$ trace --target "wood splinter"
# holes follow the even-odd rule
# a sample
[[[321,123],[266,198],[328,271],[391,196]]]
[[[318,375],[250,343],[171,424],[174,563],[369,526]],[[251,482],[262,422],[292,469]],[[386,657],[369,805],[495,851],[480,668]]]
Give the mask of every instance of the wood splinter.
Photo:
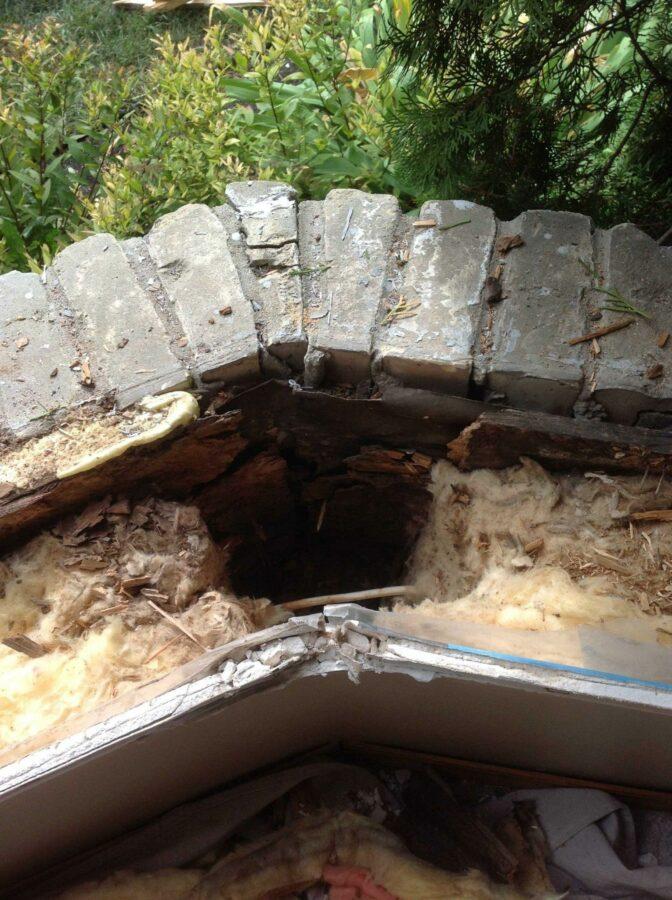
[[[323,595],[291,601],[281,604],[283,608],[292,611],[327,605],[363,602],[398,597],[416,597],[418,591],[412,586],[395,586],[347,593]]]
[[[635,318],[627,318],[618,321],[612,324],[588,333],[578,337],[573,338],[568,341],[568,345],[575,345],[586,342],[590,342],[594,340],[627,327],[635,322]]]

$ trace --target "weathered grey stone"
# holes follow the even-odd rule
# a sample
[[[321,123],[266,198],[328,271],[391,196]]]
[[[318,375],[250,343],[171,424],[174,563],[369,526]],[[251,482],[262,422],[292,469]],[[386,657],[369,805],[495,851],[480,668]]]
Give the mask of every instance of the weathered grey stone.
[[[327,355],[326,375],[331,381],[354,383],[370,377],[370,361],[376,317],[381,300],[393,241],[400,214],[397,198],[386,195],[372,195],[356,190],[337,189],[330,192],[324,200],[322,254],[316,258],[320,307],[315,308],[312,296],[305,305],[306,327],[311,345]]]
[[[227,198],[241,217],[241,224],[246,237],[248,247],[278,247],[288,242],[297,242],[296,192],[290,186],[283,183],[266,181],[250,181],[229,183],[225,191]]]
[[[297,209],[294,189],[286,185],[273,182],[247,182],[230,184],[226,193],[239,218],[240,227],[246,241],[246,261],[238,260],[241,282],[254,311],[254,318],[263,348],[262,365],[266,373],[276,378],[280,371],[302,370],[307,341],[303,329],[303,313],[299,267]]]
[[[602,289],[614,292],[648,315],[649,319],[634,315],[634,324],[600,339],[601,354],[597,357],[595,376],[591,385],[595,397],[607,410],[612,421],[632,425],[643,412],[660,413],[672,411],[672,336],[662,348],[658,346],[659,334],[672,331],[672,255],[633,225],[624,224],[597,234],[597,273],[603,277]],[[628,316],[624,312],[605,311],[596,327],[601,327]],[[594,305],[607,306],[613,305],[614,298],[599,292]]]
[[[581,298],[589,285],[592,254],[591,222],[587,217],[572,213],[544,211],[529,211],[499,227],[497,245],[504,236],[520,235],[525,244],[503,253],[495,249],[492,272],[502,265],[503,300],[491,305],[491,327],[484,336],[486,341],[491,341],[491,358],[487,368],[487,384],[490,389],[504,393],[510,405],[553,413],[568,414],[579,394],[582,382],[582,345],[570,346],[567,340],[585,333],[585,319]]]
[[[92,376],[98,388],[116,388],[118,400],[123,406],[145,395],[184,387],[190,383],[189,375],[170,351],[166,333],[149,297],[141,288],[118,241],[111,234],[98,234],[69,246],[55,257],[54,267],[71,309],[80,315],[77,320],[83,326],[78,337],[91,348],[90,362]]]
[[[453,394],[466,395],[471,374],[473,350],[477,336],[480,313],[480,296],[487,274],[496,228],[494,213],[489,209],[464,200],[426,202],[420,211],[419,221],[436,221],[436,227],[412,228],[408,261],[404,268],[400,288],[387,299],[390,309],[377,328],[375,347],[383,370],[408,386],[444,390]]]
[[[235,381],[254,376],[259,372],[258,343],[252,309],[244,294],[228,244],[228,234],[219,218],[206,205],[192,204],[159,218],[146,238],[150,252],[158,268],[161,280],[181,322],[195,358],[197,372],[204,381],[222,380]]]
[[[88,399],[91,395],[79,382],[77,375],[69,367],[78,354],[66,328],[61,325],[59,313],[49,298],[40,276],[30,273],[11,272],[0,277],[0,401],[8,426],[19,435],[30,432],[31,423],[52,412],[70,407],[81,401]]]

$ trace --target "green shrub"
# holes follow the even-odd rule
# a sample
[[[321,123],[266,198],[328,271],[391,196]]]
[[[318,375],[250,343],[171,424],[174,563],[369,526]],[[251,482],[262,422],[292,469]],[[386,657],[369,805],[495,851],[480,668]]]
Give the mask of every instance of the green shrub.
[[[56,23],[48,20],[29,36],[16,27],[7,29],[0,43],[0,269],[38,267],[48,260],[57,248],[71,239],[89,220],[89,208],[99,189],[102,170],[119,149],[118,138],[121,113],[131,89],[130,80],[111,75],[105,84],[91,79],[86,48],[68,44]]]
[[[416,97],[412,90],[401,114],[392,124],[395,135],[395,161],[419,189],[440,196],[461,196],[493,206],[500,217],[509,219],[528,207],[570,208],[593,215],[600,225],[630,219],[656,236],[669,227],[672,216],[672,10],[671,0],[581,0],[536,0],[415,0],[406,29],[390,35],[395,61],[422,73],[422,85]]]
[[[125,156],[105,175],[105,196],[100,198],[93,213],[97,226],[124,233],[143,232],[157,216],[187,202],[219,203],[229,180],[251,177],[291,181],[303,196],[320,197],[333,187],[349,186],[404,195],[404,186],[393,175],[385,119],[399,105],[407,76],[387,68],[388,58],[377,49],[387,16],[394,14],[398,21],[408,14],[405,0],[398,0],[395,9],[385,4],[371,8],[364,0],[274,0],[261,15],[228,10],[228,18],[237,30],[220,23],[209,28],[202,50],[164,37],[158,45],[159,56],[146,74],[147,88],[142,114],[135,116],[124,138]]]

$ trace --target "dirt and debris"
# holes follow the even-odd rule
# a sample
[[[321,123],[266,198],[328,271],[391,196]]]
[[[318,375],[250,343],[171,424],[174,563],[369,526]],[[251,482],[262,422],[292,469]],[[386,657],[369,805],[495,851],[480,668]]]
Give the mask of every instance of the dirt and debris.
[[[663,349],[666,345],[670,337],[670,332],[666,331],[660,333],[657,340],[657,344],[658,348]]]
[[[394,609],[515,628],[545,631],[618,620],[628,622],[632,636],[651,635],[656,626],[668,627],[672,620],[672,482],[658,476],[613,476],[597,473],[551,475],[536,462],[524,458],[521,465],[497,471],[481,469],[465,474],[446,461],[436,465],[433,471],[434,499],[429,522],[416,545],[409,580],[426,599],[415,606],[403,601]]]
[[[484,299],[486,303],[496,303],[502,300],[502,287],[500,279],[493,275],[486,277],[484,288]]]
[[[656,363],[647,368],[646,373],[646,377],[650,380],[655,380],[663,377],[665,371],[664,366],[660,363]]]
[[[0,703],[0,746],[10,746],[164,673],[208,649],[244,635],[277,619],[277,611],[265,600],[238,600],[228,588],[226,551],[216,545],[196,507],[150,498],[131,505],[127,499],[108,496],[95,502],[5,558],[0,569],[0,675],[5,686]]]

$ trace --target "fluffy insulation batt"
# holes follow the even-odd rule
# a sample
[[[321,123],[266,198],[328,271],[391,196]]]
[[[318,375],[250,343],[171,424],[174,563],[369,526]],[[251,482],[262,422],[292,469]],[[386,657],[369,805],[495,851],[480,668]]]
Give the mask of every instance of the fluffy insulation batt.
[[[498,471],[483,469],[464,474],[448,462],[437,463],[433,471],[434,500],[429,522],[416,547],[411,568],[412,580],[425,600],[412,607],[402,602],[394,608],[399,611],[415,610],[424,614],[531,630],[559,630],[579,624],[595,624],[624,619],[636,620],[665,644],[672,617],[664,614],[672,607],[672,522],[631,522],[630,515],[636,511],[672,507],[672,487],[660,478],[612,477],[597,473],[551,475],[532,460],[522,460],[522,465]],[[634,621],[632,635],[641,633]]]
[[[12,745],[164,673],[209,648],[241,636],[263,624],[266,601],[239,601],[225,588],[225,555],[214,543],[197,509],[182,504],[152,500],[130,507],[127,501],[104,499],[50,533],[44,533],[0,563],[0,640],[26,636],[45,654],[34,659],[0,643],[0,748]],[[193,640],[159,613],[158,606],[188,630]]]
[[[331,888],[329,897],[361,897],[397,900],[523,900],[527,895],[512,887],[494,884],[481,872],[473,870],[465,874],[447,872],[422,861],[409,853],[398,838],[382,826],[350,811],[334,816],[309,817],[225,856],[205,877],[197,878],[194,870],[180,872],[167,870],[141,875],[119,874],[102,882],[88,884],[62,895],[61,900],[128,900],[149,897],[163,897],[188,900],[262,900],[266,898],[295,897],[297,893],[324,880],[334,885],[340,881],[336,876],[349,870],[363,883],[362,891]]]

